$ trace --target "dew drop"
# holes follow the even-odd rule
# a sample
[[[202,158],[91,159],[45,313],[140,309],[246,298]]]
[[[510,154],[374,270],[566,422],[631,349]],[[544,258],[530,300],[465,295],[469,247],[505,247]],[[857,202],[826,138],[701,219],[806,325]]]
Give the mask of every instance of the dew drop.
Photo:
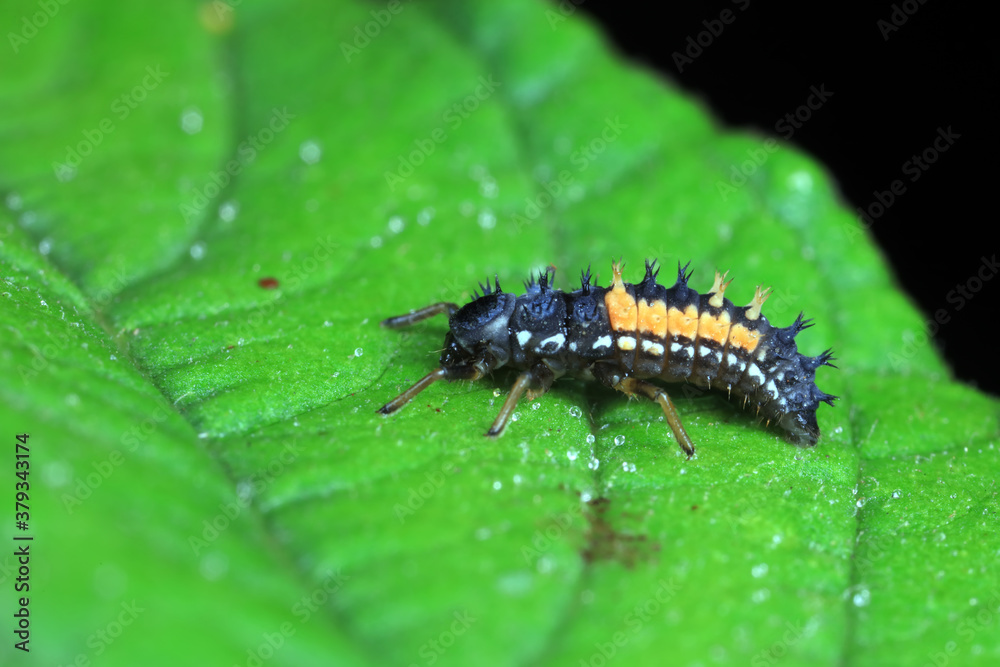
[[[363,348],[359,347],[354,350],[354,356],[357,357],[361,357],[363,354]]]
[[[586,443],[591,445],[595,443],[596,439],[595,435],[589,433],[586,437]]]
[[[417,217],[417,221],[419,225],[423,226],[427,226],[431,221],[434,217],[435,213],[435,209],[432,207],[428,207],[423,209],[418,213]]]
[[[597,470],[599,467],[600,463],[599,459],[595,458],[591,458],[591,459],[588,463],[588,468],[592,470]]]
[[[199,569],[202,576],[209,581],[215,581],[223,577],[229,569],[229,558],[222,552],[218,551],[214,551],[202,558],[199,565]]]
[[[191,135],[197,134],[202,130],[204,121],[202,113],[197,107],[188,107],[182,111],[180,121],[181,128],[186,134]]]
[[[617,446],[621,446],[625,441],[625,436],[623,435],[619,435],[614,438],[614,445]]]
[[[502,483],[498,480],[493,482],[492,488],[495,490],[501,490],[502,486]]]
[[[485,230],[496,228],[496,216],[491,209],[483,209],[479,214],[477,218],[477,222],[480,227]]]
[[[575,461],[578,457],[578,452],[575,450],[571,449],[567,451],[567,458],[571,461]]]
[[[499,189],[495,180],[489,179],[485,179],[480,184],[480,192],[482,196],[491,199],[495,199],[499,193]]]
[[[864,607],[869,605],[871,597],[871,594],[869,590],[865,588],[860,590],[853,595],[852,600],[853,604],[857,607]]]
[[[569,413],[572,417],[576,418],[580,418],[582,415],[582,411],[579,407],[575,406],[571,406],[569,409]]]
[[[206,244],[203,242],[197,242],[191,246],[189,251],[191,257],[195,260],[199,260],[203,259],[206,253]]]
[[[235,201],[231,200],[223,203],[219,206],[218,213],[220,219],[225,222],[230,223],[236,219],[239,211],[239,204]]]
[[[307,140],[300,145],[299,150],[299,157],[305,164],[312,165],[318,163],[322,156],[322,150],[320,145],[314,140]]]
[[[69,483],[73,477],[72,468],[66,461],[58,460],[46,464],[42,464],[41,473],[42,480],[48,485],[54,487],[60,487]]]
[[[757,565],[753,566],[751,573],[754,578],[760,578],[764,576],[768,573],[769,568],[766,563],[762,563]]]
[[[899,489],[893,491],[891,496],[893,499],[897,499],[901,497],[902,493]]]
[[[536,410],[539,409],[541,404],[539,402],[535,402],[533,403],[532,404],[532,410]]]
[[[55,170],[56,177],[59,182],[68,182],[73,180],[77,174],[77,169],[67,164],[59,164]]]
[[[388,224],[389,230],[394,234],[398,234],[402,232],[405,226],[404,220],[399,216],[394,216],[389,219]]]

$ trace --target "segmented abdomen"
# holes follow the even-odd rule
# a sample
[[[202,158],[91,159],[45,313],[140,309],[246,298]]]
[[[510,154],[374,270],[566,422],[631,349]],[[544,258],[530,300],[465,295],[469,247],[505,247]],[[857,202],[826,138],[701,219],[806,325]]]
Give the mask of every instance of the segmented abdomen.
[[[621,277],[621,267],[615,264],[612,285],[605,294],[605,303],[613,335],[616,360],[626,372],[638,378],[658,378],[668,382],[688,382],[707,389],[721,389],[753,400],[765,418],[779,418],[786,413],[815,407],[817,395],[813,381],[815,367],[828,361],[829,355],[812,358],[799,355],[793,339],[796,333],[808,325],[800,318],[790,328],[774,329],[760,311],[769,293],[758,288],[751,303],[739,308],[723,297],[726,287],[725,277],[717,273],[712,290],[703,296],[687,286],[689,275],[680,268],[676,284],[668,289],[656,283],[656,268],[647,264],[646,278],[636,286],[624,283]]]

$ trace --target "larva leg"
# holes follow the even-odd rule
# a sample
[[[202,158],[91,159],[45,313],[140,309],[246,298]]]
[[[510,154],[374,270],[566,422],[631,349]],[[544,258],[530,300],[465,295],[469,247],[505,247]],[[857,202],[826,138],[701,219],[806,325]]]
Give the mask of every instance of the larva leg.
[[[450,316],[459,309],[456,304],[448,302],[439,302],[411,312],[407,314],[386,319],[381,322],[381,326],[392,329],[400,328],[408,326],[442,313],[446,313]]]
[[[663,411],[669,425],[678,444],[689,457],[694,455],[695,449],[693,442],[684,429],[673,403],[666,392],[661,388],[649,382],[631,377],[621,375],[620,371],[616,372],[615,367],[599,364],[595,364],[592,370],[595,377],[604,384],[629,396],[641,394],[658,403]]]
[[[498,415],[486,435],[490,437],[500,436],[504,430],[509,419],[522,395],[527,391],[529,399],[534,399],[548,391],[555,379],[555,375],[549,367],[543,363],[539,363],[529,370],[519,375],[513,386]]]
[[[422,391],[435,382],[441,379],[454,380],[476,380],[483,376],[483,372],[474,366],[458,366],[449,368],[439,368],[431,372],[391,401],[387,403],[376,411],[386,416],[400,409]]]

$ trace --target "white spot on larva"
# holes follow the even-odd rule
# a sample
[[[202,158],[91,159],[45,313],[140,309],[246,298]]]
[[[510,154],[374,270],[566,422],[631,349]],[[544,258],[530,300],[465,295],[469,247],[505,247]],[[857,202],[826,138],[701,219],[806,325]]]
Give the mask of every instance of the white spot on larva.
[[[664,348],[662,344],[647,340],[642,340],[642,350],[655,356],[662,356],[664,353]]]
[[[721,364],[722,360],[722,355],[721,351],[716,351],[715,354],[716,362],[720,364]]]
[[[569,348],[571,351],[576,352],[577,350],[577,343],[574,341],[569,344]]]
[[[762,362],[767,358],[768,347],[764,346],[760,350],[757,355],[757,360]]]
[[[557,351],[561,348],[565,341],[565,337],[561,332],[541,341],[538,348],[544,348],[550,344],[554,346],[553,351]]]
[[[670,350],[672,353],[676,353],[680,351],[683,347],[683,345],[679,343],[675,342],[673,342],[672,344],[671,342]]]
[[[773,398],[778,399],[778,391],[774,380],[770,380],[766,385],[768,392]]]
[[[708,347],[703,345],[699,347],[699,355],[702,357],[707,357],[711,355],[713,351]]]
[[[634,337],[628,336],[624,336],[619,338],[617,343],[619,348],[624,351],[631,351],[635,349],[636,345],[636,341]]]
[[[729,353],[727,356],[727,362],[728,366],[736,366],[738,362],[738,359],[735,354]]]
[[[524,330],[517,333],[517,340],[520,346],[525,346],[527,342],[531,339],[532,335],[530,331]]]
[[[593,343],[592,348],[593,349],[604,347],[610,347],[612,342],[611,335],[606,335],[599,338]]]
[[[756,364],[751,364],[747,372],[750,377],[756,380],[758,384],[763,384],[765,380],[765,377]]]

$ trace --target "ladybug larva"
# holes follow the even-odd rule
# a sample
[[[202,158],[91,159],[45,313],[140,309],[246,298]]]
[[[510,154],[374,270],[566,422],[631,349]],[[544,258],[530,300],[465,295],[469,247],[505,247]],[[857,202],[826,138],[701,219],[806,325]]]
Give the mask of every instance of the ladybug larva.
[[[547,269],[527,282],[524,296],[502,292],[498,280],[480,286],[484,293],[462,307],[444,301],[381,322],[386,328],[400,328],[445,312],[450,320],[439,367],[378,410],[385,415],[395,412],[436,380],[476,380],[498,368],[508,366],[521,371],[486,436],[500,436],[525,391],[530,401],[548,391],[555,379],[565,375],[596,381],[631,396],[644,395],[659,404],[680,447],[691,457],[695,449],[667,392],[649,380],[690,383],[704,389],[724,389],[754,406],[763,420],[777,422],[795,443],[812,447],[820,438],[816,415],[820,401],[832,405],[836,397],[824,393],[814,384],[815,370],[833,360],[830,350],[812,358],[798,353],[795,335],[812,324],[801,315],[787,328],[774,328],[760,310],[771,292],[758,287],[749,305],[739,308],[723,296],[730,282],[717,272],[711,291],[702,295],[687,286],[691,274],[678,265],[677,281],[670,289],[657,284],[658,267],[647,260],[644,280],[636,285],[622,282],[622,263],[613,263],[613,283],[607,288],[591,285],[590,269],[582,274],[581,288],[568,294],[552,287],[553,269]]]

